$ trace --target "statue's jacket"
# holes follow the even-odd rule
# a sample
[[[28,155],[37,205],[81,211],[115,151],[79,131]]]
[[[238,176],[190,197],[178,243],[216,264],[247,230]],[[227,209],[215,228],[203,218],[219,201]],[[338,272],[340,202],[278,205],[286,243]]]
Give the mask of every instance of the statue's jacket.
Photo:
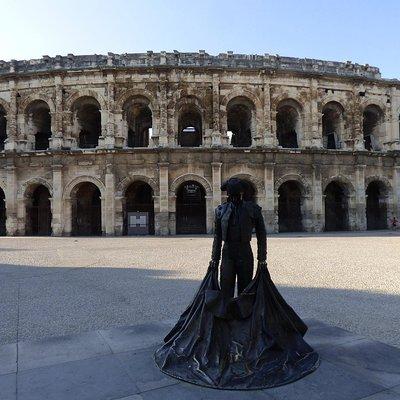
[[[257,257],[258,261],[266,261],[266,232],[264,220],[261,207],[252,201],[243,201],[241,206],[239,215],[240,235],[240,241],[244,243],[251,241],[253,230],[255,229],[257,240]],[[228,234],[228,224],[234,205],[230,202],[224,202],[215,209],[214,230],[214,237],[212,251],[212,260],[219,262],[221,255],[221,246],[223,241],[226,242]]]

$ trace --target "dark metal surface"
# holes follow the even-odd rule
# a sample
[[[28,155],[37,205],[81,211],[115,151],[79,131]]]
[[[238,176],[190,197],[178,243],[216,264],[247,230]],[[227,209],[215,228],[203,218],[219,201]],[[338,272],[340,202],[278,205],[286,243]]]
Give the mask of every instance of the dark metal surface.
[[[216,268],[209,268],[192,302],[183,313],[175,326],[164,339],[164,345],[157,349],[154,355],[155,361],[161,371],[173,377],[196,384],[221,389],[231,389],[246,390],[273,387],[283,385],[299,379],[315,370],[319,364],[319,356],[303,339],[307,326],[281,296],[271,279],[268,271],[265,265],[259,267],[254,278],[243,292],[236,298],[224,300],[218,283],[218,272]]]

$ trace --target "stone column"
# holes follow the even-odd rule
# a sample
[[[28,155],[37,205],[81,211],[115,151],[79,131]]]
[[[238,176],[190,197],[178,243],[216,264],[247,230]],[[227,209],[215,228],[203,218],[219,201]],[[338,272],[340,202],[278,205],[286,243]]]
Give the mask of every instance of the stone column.
[[[67,236],[71,236],[72,232],[72,201],[71,197],[66,197],[68,198],[64,198],[64,202],[63,223],[63,235]]]
[[[309,122],[309,126],[306,126],[306,132],[304,132],[304,147],[322,148],[322,135],[319,131],[319,122],[320,114],[318,111],[318,81],[315,79],[311,79],[310,88],[311,94],[310,109]]]
[[[263,112],[264,126],[263,140],[263,144],[268,147],[277,147],[277,141],[276,134],[274,137],[272,129],[271,110],[270,87],[270,83],[264,83],[264,102],[263,106],[264,108]]]
[[[55,80],[55,87],[56,85],[55,94],[55,112],[51,116],[52,121],[51,126],[52,124],[52,136],[49,141],[49,148],[54,150],[63,148],[63,95],[62,78],[56,75]]]
[[[219,87],[220,83],[220,79],[218,74],[213,74],[212,81],[212,100],[213,104],[212,109],[213,124],[212,139],[212,146],[221,146],[221,140],[220,117],[220,89]]]
[[[366,221],[366,200],[365,177],[365,171],[366,165],[356,165],[355,172],[355,220],[354,227],[350,227],[350,229],[361,230],[366,230],[367,226]]]
[[[159,178],[159,212],[155,214],[155,234],[164,236],[170,234],[169,225],[169,162],[158,162]]]
[[[5,147],[4,145],[5,150],[16,150],[18,145],[17,142],[18,138],[17,125],[17,93],[15,89],[15,84],[13,80],[9,81],[10,95],[10,106],[9,111],[7,115],[7,137],[5,141]]]
[[[115,179],[112,160],[107,160],[105,179],[105,198],[101,200],[104,201],[104,212],[105,224],[102,225],[105,227],[105,236],[113,236],[115,233]]]
[[[169,145],[168,130],[168,121],[167,98],[167,77],[165,73],[161,73],[159,79],[160,79],[159,92],[159,114],[160,112],[159,118],[158,141],[158,145],[162,147],[166,147]]]
[[[52,210],[52,220],[51,224],[52,228],[52,236],[61,236],[62,234],[62,188],[63,190],[62,181],[62,165],[58,164],[54,164],[52,167],[53,181],[52,185],[53,187],[52,202],[51,200]]]
[[[400,124],[398,111],[400,105],[398,101],[395,101],[398,99],[396,95],[396,87],[391,87],[391,93],[390,97],[391,103],[390,102],[391,120],[387,141],[389,142],[389,146],[388,146],[390,150],[400,150]]]
[[[17,221],[17,171],[15,165],[10,165],[6,167],[7,183],[6,191],[5,195],[6,201],[6,227],[7,235],[12,236],[16,235],[18,230]]]
[[[323,206],[322,180],[321,177],[321,168],[319,164],[312,164],[312,200],[313,222],[313,226],[311,230],[317,232],[322,232],[324,229],[324,220],[325,214]]]
[[[393,177],[393,213],[397,220],[400,220],[400,165],[396,165],[394,166]]]
[[[221,169],[222,163],[220,162],[214,162],[210,165],[212,165],[212,188],[213,192],[212,203],[212,208],[214,211],[216,207],[221,204]]]
[[[264,162],[264,175],[265,197],[265,209],[263,211],[266,227],[268,233],[272,233],[278,230],[277,224],[277,220],[275,212],[275,202],[274,179],[274,173],[275,163],[271,162]]]

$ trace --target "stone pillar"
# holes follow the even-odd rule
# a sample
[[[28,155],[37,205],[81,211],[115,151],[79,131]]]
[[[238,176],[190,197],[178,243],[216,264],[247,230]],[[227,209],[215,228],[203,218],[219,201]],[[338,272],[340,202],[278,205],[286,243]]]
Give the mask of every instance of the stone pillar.
[[[394,166],[393,177],[393,213],[397,220],[400,220],[400,165],[396,165]]]
[[[103,225],[105,228],[105,236],[113,236],[115,233],[115,179],[112,160],[107,160],[105,179],[105,198],[101,200],[104,201],[104,214],[105,222]]]
[[[64,203],[63,224],[63,235],[67,236],[71,236],[72,232],[72,202],[73,200],[69,197],[65,198],[64,199]]]
[[[17,171],[15,166],[10,165],[6,167],[7,183],[6,191],[5,195],[6,201],[6,227],[7,235],[12,236],[16,235],[18,230],[17,221]]]
[[[356,165],[355,172],[355,220],[354,227],[350,226],[350,229],[361,230],[366,230],[367,226],[366,221],[366,200],[365,177],[365,171],[366,165]]]
[[[63,190],[62,181],[62,165],[55,164],[52,166],[53,182],[52,184],[53,188],[52,200],[51,202],[52,220],[51,224],[52,228],[52,236],[61,236],[62,234],[62,201],[62,188]]]
[[[7,137],[5,141],[5,145],[4,146],[5,150],[16,150],[18,145],[17,144],[18,135],[17,126],[17,93],[15,89],[15,84],[13,80],[9,81],[10,95],[10,106],[9,111],[7,115]]]
[[[274,136],[272,127],[271,108],[270,87],[270,83],[264,83],[264,101],[263,108],[264,106],[263,115],[264,125],[263,142],[264,146],[271,147],[277,147],[277,140],[276,135]]]
[[[325,212],[323,206],[322,180],[321,177],[321,168],[319,164],[312,164],[312,198],[313,226],[311,230],[315,232],[322,232],[324,229],[324,222]]]
[[[155,235],[167,235],[170,233],[169,226],[169,162],[158,162],[159,178],[159,212],[155,214]]]
[[[305,127],[305,131],[303,134],[303,143],[304,147],[322,148],[322,136],[319,131],[319,117],[320,115],[318,111],[318,81],[312,77],[310,84],[310,111],[308,119],[308,123]]]
[[[391,87],[391,93],[390,98],[391,102],[390,104],[391,118],[391,122],[388,131],[388,136],[387,140],[389,143],[388,149],[392,150],[400,150],[400,123],[398,111],[400,105],[398,101],[395,101],[399,98],[396,95],[396,87]]]
[[[165,73],[161,73],[159,79],[160,79],[159,92],[159,114],[160,112],[159,118],[158,141],[158,145],[162,147],[166,147],[169,145],[168,130],[168,121],[167,98],[167,77]]]
[[[219,87],[220,83],[219,74],[213,74],[212,83],[212,100],[213,104],[212,109],[213,124],[212,139],[212,146],[221,146],[221,140],[220,117],[220,91]]]
[[[216,207],[221,204],[221,169],[222,163],[220,162],[213,162],[212,165],[212,188],[213,192],[212,203],[212,208],[214,211]]]
[[[55,87],[56,85],[55,94],[55,112],[51,116],[51,122],[52,136],[49,141],[49,148],[54,150],[63,148],[63,90],[61,77],[57,76],[55,78]]]
[[[274,177],[274,173],[275,163],[269,162],[264,162],[264,175],[265,197],[265,210],[263,210],[264,217],[267,231],[269,233],[277,232],[278,229],[277,224],[277,220],[275,212],[275,200]]]

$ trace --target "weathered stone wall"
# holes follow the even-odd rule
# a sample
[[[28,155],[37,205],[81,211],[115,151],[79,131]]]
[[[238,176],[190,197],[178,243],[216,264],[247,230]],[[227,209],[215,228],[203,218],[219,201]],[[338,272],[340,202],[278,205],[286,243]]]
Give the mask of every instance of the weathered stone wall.
[[[27,194],[31,187],[43,183],[51,193],[52,229],[54,235],[69,235],[71,231],[71,193],[79,182],[93,182],[101,192],[102,232],[106,235],[122,234],[125,190],[132,181],[141,180],[152,186],[155,203],[155,232],[160,235],[175,234],[176,194],[180,184],[188,180],[198,181],[206,191],[207,233],[213,230],[213,210],[223,199],[219,188],[222,181],[233,176],[243,177],[252,183],[256,191],[256,200],[262,206],[269,232],[278,230],[278,188],[286,181],[297,181],[302,192],[302,217],[305,231],[320,231],[324,229],[324,191],[329,182],[337,181],[346,189],[349,205],[349,229],[366,229],[366,188],[371,181],[379,181],[385,186],[389,218],[400,215],[400,141],[399,126],[400,104],[400,81],[381,79],[378,68],[351,64],[266,56],[223,54],[214,57],[204,53],[150,53],[129,55],[46,57],[40,60],[0,62],[0,105],[5,111],[7,122],[7,138],[4,151],[0,152],[0,186],[5,193],[7,217],[7,232],[11,235],[25,233]],[[148,148],[127,148],[127,130],[122,109],[127,100],[138,97],[147,99],[152,113],[152,137]],[[83,95],[97,100],[101,114],[101,135],[97,149],[78,149],[77,124],[73,106]],[[252,146],[247,148],[235,148],[228,144],[227,108],[231,100],[241,97],[252,105],[251,128]],[[34,151],[27,109],[35,100],[43,100],[48,105],[51,116],[51,135],[49,151]],[[279,105],[289,100],[299,112],[298,135],[299,149],[283,149],[278,146],[276,116]],[[179,111],[185,106],[192,106],[201,111],[202,127],[202,146],[198,148],[181,148],[177,140]],[[342,106],[341,148],[336,150],[323,149],[322,128],[323,107],[331,101]],[[364,109],[371,104],[379,108],[382,118],[377,136],[381,151],[365,151],[362,129]]]

